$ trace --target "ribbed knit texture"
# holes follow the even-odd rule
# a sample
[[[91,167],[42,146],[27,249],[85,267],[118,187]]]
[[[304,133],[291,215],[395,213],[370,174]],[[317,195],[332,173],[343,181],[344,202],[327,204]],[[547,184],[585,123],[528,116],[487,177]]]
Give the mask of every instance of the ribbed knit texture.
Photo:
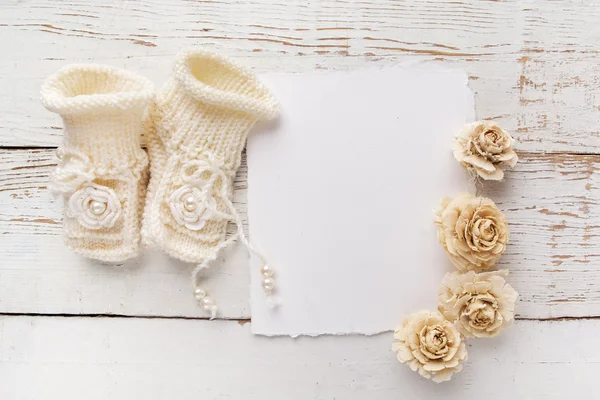
[[[66,244],[74,251],[87,257],[104,261],[119,262],[135,256],[139,253],[141,217],[148,175],[146,154],[140,146],[140,137],[144,112],[153,95],[153,85],[149,80],[135,74],[109,66],[93,65],[70,65],[46,79],[41,90],[41,100],[45,107],[61,116],[64,124],[63,144],[57,152],[59,163],[51,178],[51,189],[65,200],[65,216]]]
[[[151,166],[151,178],[148,190],[142,233],[144,242],[152,246],[158,246],[172,256],[187,262],[202,263],[208,258],[214,258],[225,238],[227,223],[236,219],[230,209],[233,181],[241,160],[241,153],[245,145],[247,134],[257,120],[274,118],[278,111],[278,104],[269,91],[246,69],[229,60],[215,54],[200,50],[188,50],[179,55],[175,63],[173,76],[156,96],[155,103],[151,108],[152,119],[148,125],[146,133]],[[182,207],[182,199],[195,192],[199,205],[190,213]]]

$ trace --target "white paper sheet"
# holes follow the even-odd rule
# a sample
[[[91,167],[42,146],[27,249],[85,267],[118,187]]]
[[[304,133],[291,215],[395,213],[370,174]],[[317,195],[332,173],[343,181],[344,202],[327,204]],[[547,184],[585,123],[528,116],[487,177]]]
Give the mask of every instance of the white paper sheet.
[[[282,116],[276,123],[255,130],[248,141],[249,186],[248,199],[251,240],[266,256],[276,272],[276,284],[282,305],[275,310],[267,309],[261,287],[258,259],[251,259],[252,329],[254,333],[268,335],[371,334],[394,329],[404,315],[423,309],[435,310],[440,279],[452,268],[437,240],[433,212],[443,196],[474,190],[467,175],[453,158],[451,148],[453,136],[462,125],[474,119],[473,95],[467,86],[468,77],[464,72],[424,64],[353,72],[319,72],[297,75],[272,75],[264,78],[282,103]]]

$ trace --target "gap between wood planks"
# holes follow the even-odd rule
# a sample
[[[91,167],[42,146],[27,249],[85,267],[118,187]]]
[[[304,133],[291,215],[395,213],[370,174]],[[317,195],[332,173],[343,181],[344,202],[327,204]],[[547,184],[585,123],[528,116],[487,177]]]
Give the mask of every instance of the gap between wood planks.
[[[192,320],[209,321],[210,317],[198,317],[176,316],[137,315],[117,314],[67,314],[35,313],[20,313],[0,312],[0,317],[12,317],[16,316],[35,317],[71,318],[123,318],[127,319],[131,318],[138,319],[144,319],[187,320]],[[215,321],[227,321],[236,322],[242,326],[252,321],[248,318],[216,318]]]
[[[530,156],[533,157],[545,155],[557,155],[580,156],[600,156],[600,152],[589,152],[567,151],[563,151],[555,152],[557,151],[541,152],[519,151],[517,147],[517,154],[521,157],[526,157]],[[52,150],[57,148],[57,146],[22,146],[0,145],[0,150],[12,150],[17,151],[21,150],[25,151],[32,150]],[[144,148],[146,146],[141,146]]]
[[[95,313],[91,314],[68,314],[34,313],[20,313],[0,312],[0,317],[11,316],[42,317],[65,318],[123,318],[127,319],[131,318],[136,319],[153,319],[176,320],[189,320],[210,321],[209,317],[168,316],[148,315],[138,315],[118,314],[114,313],[108,314]],[[584,320],[600,320],[600,316],[586,316],[584,317],[567,317],[545,318],[528,318],[516,317],[515,321],[533,321],[546,322]],[[243,327],[246,323],[251,323],[251,318],[216,318],[215,321],[227,321],[236,322]],[[394,329],[391,327],[390,331]]]

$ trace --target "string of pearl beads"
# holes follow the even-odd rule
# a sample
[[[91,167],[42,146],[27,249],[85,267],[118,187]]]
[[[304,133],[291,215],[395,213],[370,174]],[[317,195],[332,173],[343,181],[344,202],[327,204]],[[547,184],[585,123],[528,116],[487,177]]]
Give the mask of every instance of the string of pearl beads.
[[[262,282],[262,286],[265,293],[267,296],[271,296],[275,288],[274,271],[269,265],[266,264],[261,267]]]
[[[205,289],[198,287],[196,287],[194,291],[194,297],[199,301],[201,309],[211,312],[211,319],[215,319],[218,308],[214,301],[207,293]]]

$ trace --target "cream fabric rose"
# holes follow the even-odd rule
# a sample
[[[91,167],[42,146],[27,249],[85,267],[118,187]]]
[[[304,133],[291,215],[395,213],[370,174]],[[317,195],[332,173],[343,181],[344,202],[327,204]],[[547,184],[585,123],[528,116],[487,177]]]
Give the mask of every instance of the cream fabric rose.
[[[481,197],[476,197],[470,194],[461,194],[455,198],[443,198],[441,206],[437,211],[435,221],[438,226],[438,239],[447,252],[452,263],[459,271],[476,270],[486,270],[495,264],[505,250],[509,239],[509,231],[505,216],[489,198]]]
[[[186,184],[174,191],[170,197],[169,205],[172,214],[178,224],[182,225],[191,230],[196,231],[200,230],[205,226],[206,222],[212,218],[216,210],[216,201],[208,187],[201,188],[197,185]]]
[[[93,230],[112,227],[119,219],[121,215],[121,204],[115,192],[110,188],[93,183],[86,183],[83,187],[75,192],[69,199],[66,209],[67,216],[71,218],[76,218],[79,223],[85,228]]]
[[[502,180],[504,176],[503,168],[507,165],[513,167],[517,164],[518,158],[513,148],[515,142],[511,135],[499,127],[495,123],[488,121],[479,121],[465,125],[456,137],[453,149],[455,158],[468,170],[473,172],[485,180]]]
[[[455,321],[459,331],[466,337],[495,337],[514,321],[515,305],[519,295],[504,279],[508,274],[508,269],[493,272],[477,273],[470,271],[464,274],[456,272],[446,274],[442,282],[439,293],[439,310],[449,321]]]
[[[456,327],[450,322],[444,319],[441,314],[424,311],[412,315],[404,319],[401,326],[397,327],[394,334],[393,350],[397,353],[397,358],[401,363],[405,363],[414,371],[418,371],[420,375],[426,378],[430,378],[437,383],[449,380],[453,374],[462,370],[462,364],[467,358],[466,348]]]

